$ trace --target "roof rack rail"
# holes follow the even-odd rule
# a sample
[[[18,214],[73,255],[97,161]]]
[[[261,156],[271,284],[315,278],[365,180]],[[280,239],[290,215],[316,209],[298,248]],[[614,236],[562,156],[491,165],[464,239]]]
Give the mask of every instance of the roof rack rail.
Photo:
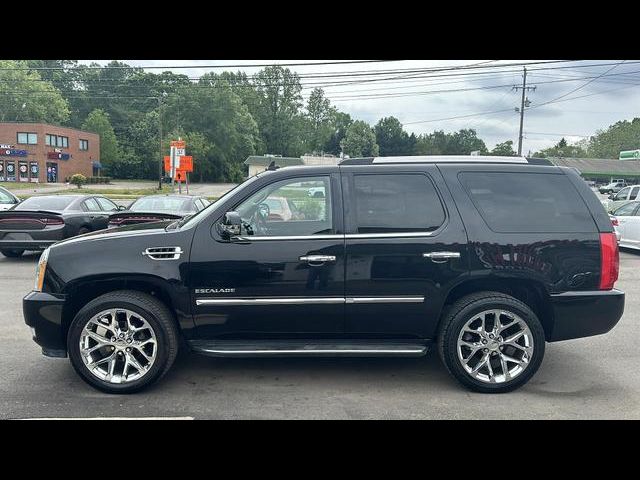
[[[377,157],[354,158],[346,159],[340,162],[340,165],[360,165],[383,164],[414,163],[495,163],[518,164],[553,165],[549,160],[542,158],[529,158],[522,156],[483,156],[461,155],[427,155],[425,156],[399,156]]]

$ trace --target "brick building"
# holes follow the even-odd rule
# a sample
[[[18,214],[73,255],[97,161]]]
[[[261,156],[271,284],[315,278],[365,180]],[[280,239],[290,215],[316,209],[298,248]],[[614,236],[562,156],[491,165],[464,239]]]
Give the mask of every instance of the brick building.
[[[44,183],[49,182],[63,182],[73,174],[79,173],[88,177],[99,175],[100,166],[100,138],[98,134],[86,132],[76,129],[51,125],[43,123],[0,123],[0,181]]]

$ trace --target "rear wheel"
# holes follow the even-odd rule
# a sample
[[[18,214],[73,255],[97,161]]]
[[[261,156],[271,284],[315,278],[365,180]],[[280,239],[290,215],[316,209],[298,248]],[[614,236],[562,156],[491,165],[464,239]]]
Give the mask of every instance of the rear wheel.
[[[472,390],[485,393],[500,393],[513,390],[525,384],[537,371],[543,359],[545,348],[545,338],[543,329],[535,313],[524,303],[508,295],[497,292],[481,292],[461,298],[452,305],[442,322],[438,342],[440,355],[449,372],[461,383]]]
[[[110,393],[131,393],[140,390],[157,381],[169,370],[175,359],[178,348],[178,333],[171,313],[165,305],[154,297],[144,293],[132,291],[115,291],[101,296],[91,301],[79,311],[72,323],[68,333],[67,342],[70,359],[74,368],[87,383],[103,391]]]
[[[24,252],[24,250],[0,250],[0,254],[1,252],[5,257],[12,258],[17,258],[22,256]]]

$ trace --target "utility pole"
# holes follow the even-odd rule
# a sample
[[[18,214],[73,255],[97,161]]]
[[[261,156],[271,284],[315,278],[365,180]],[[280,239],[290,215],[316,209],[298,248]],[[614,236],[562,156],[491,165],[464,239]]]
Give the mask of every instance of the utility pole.
[[[161,109],[162,105],[162,98],[157,96],[158,103],[159,125],[158,124],[159,132],[159,181],[158,190],[162,190],[162,181],[163,165],[164,161],[162,145],[162,113]]]
[[[518,142],[518,156],[521,156],[522,151],[523,131],[524,114],[525,108],[529,106],[530,102],[526,96],[526,91],[535,91],[536,87],[526,87],[527,70],[525,66],[523,69],[523,86],[513,86],[513,90],[518,91],[516,90],[522,89],[521,105],[520,108],[516,107],[515,111],[520,113],[519,141]]]

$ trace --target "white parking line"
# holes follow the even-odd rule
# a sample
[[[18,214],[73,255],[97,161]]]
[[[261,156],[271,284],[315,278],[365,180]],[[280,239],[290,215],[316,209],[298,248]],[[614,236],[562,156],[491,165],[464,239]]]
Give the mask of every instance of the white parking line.
[[[194,420],[194,417],[188,416],[183,417],[49,417],[27,418],[17,418],[13,420]]]

